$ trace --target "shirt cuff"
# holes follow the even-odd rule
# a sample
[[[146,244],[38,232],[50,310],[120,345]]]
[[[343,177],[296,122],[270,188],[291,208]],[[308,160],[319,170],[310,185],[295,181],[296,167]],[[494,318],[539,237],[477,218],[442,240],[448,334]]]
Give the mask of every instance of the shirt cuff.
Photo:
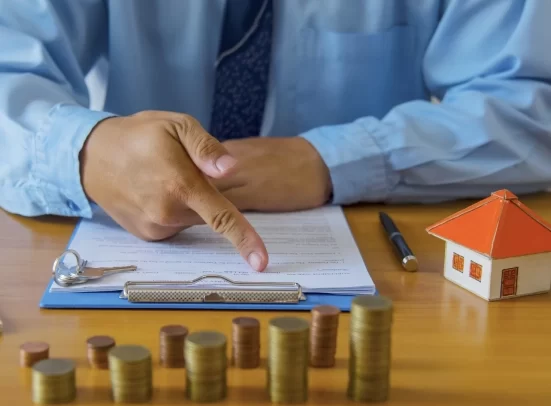
[[[99,122],[115,115],[110,113],[90,110],[79,105],[57,104],[49,113],[36,135],[36,140],[33,163],[33,177],[37,180],[38,188],[43,194],[42,198],[48,214],[76,217],[90,218],[92,214],[92,209],[81,184],[79,154],[84,143],[90,133]]]
[[[384,153],[387,137],[391,135],[392,129],[375,118],[367,117],[348,124],[318,127],[303,133],[299,135],[306,139],[315,147],[329,169],[333,190],[332,204],[344,205],[362,202],[380,202],[386,200],[392,190],[398,182],[400,176],[391,169]]]

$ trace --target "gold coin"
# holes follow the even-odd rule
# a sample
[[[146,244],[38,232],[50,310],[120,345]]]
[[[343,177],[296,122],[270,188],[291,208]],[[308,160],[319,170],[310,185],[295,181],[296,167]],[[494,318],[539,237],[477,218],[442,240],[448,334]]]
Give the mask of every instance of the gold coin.
[[[201,349],[210,350],[214,348],[220,348],[226,346],[226,337],[222,333],[211,331],[202,331],[200,332],[195,332],[188,335],[186,339],[186,345],[190,348],[194,348]]]
[[[361,295],[357,296],[353,299],[351,309],[357,311],[362,311],[365,309],[369,310],[369,312],[383,312],[385,313],[393,309],[393,305],[392,300],[384,296],[378,295]]]

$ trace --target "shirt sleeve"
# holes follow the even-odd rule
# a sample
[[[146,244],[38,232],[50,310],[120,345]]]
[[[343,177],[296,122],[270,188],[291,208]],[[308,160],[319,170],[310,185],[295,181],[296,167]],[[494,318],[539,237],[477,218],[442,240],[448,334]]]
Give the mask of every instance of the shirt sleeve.
[[[47,214],[91,217],[91,208],[80,183],[79,152],[88,134],[99,121],[112,115],[88,109],[89,98],[85,75],[106,50],[106,12],[103,0],[61,1],[49,0],[24,1],[0,0],[0,106],[0,207],[10,212],[27,216],[34,216]]]
[[[462,198],[477,198],[486,196],[496,189],[507,188],[516,193],[528,193],[545,190],[551,186],[551,54],[549,50],[549,22],[547,16],[551,15],[551,1],[510,0],[500,1],[450,0],[424,55],[423,72],[427,88],[442,102],[413,101],[398,105],[380,120],[373,117],[364,117],[347,124],[315,128],[301,135],[313,144],[329,167],[334,189],[333,204],[348,204],[362,201],[393,202],[434,202]]]

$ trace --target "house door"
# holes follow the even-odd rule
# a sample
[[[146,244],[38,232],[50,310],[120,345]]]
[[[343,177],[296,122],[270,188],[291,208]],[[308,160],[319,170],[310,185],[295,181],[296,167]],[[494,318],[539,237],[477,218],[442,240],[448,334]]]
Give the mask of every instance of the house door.
[[[515,268],[502,269],[501,288],[501,297],[514,296],[516,295],[517,288],[518,272],[518,267],[513,267]]]

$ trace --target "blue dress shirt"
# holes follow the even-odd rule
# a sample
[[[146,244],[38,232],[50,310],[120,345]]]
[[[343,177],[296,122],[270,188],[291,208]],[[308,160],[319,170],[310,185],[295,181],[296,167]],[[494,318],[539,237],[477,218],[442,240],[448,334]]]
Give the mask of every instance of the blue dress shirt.
[[[551,185],[551,55],[549,51],[551,0],[279,0],[274,3],[274,32],[269,89],[260,136],[302,136],[313,144],[329,168],[334,188],[334,204],[346,204],[362,201],[429,202],[466,197],[486,196],[491,190],[507,187],[517,194],[542,190]],[[24,215],[52,214],[89,217],[92,211],[80,184],[78,155],[84,141],[97,122],[112,115],[125,115],[148,109],[170,110],[193,115],[209,129],[216,60],[226,0],[165,0],[161,1],[81,0],[0,0],[0,208]],[[85,76],[101,56],[109,60],[108,87],[104,111],[90,111]],[[431,104],[431,95],[442,101]]]

